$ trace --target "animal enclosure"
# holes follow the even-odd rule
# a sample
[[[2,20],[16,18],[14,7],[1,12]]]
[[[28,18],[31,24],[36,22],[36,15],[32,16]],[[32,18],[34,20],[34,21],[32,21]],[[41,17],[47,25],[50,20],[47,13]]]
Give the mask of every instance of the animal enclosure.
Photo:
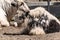
[[[3,29],[0,29],[0,40],[60,40],[60,32],[53,33],[49,34],[39,35],[22,35],[18,34],[22,31],[21,30],[25,29],[22,27],[16,27],[10,26],[8,27],[0,27]],[[57,5],[59,6],[55,5],[54,6],[54,2],[51,2],[50,8],[50,12],[54,14],[52,15],[54,15],[59,18],[60,17],[60,13],[59,15],[60,12],[59,9],[60,11],[60,4]],[[27,4],[30,8],[31,9],[33,9],[40,6],[45,7],[48,11],[48,7],[46,3],[48,2],[43,2],[39,3],[41,2],[34,3],[30,2],[32,3],[26,2]],[[42,4],[41,5],[41,3],[42,3]],[[52,6],[52,4],[53,4],[53,5]],[[8,16],[8,18],[9,18],[9,17]],[[7,33],[9,34],[6,34]]]

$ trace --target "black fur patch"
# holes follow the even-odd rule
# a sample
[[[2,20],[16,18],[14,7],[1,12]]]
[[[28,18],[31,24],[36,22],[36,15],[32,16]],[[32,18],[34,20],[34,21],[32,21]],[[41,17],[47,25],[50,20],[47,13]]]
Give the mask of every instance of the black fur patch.
[[[51,20],[48,27],[47,28],[46,33],[50,33],[59,32],[60,28],[59,22],[58,24],[56,21],[57,20]]]

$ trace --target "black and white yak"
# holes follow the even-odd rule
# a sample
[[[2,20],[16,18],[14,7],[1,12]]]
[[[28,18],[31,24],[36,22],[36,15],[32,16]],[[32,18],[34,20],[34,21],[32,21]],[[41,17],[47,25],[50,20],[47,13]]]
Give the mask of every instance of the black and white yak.
[[[18,8],[17,12],[18,14],[14,17],[16,22],[21,24],[22,23],[26,24],[28,26],[25,28],[24,29],[21,33],[22,34],[27,34],[25,35],[29,34],[33,34],[34,35],[35,34],[36,35],[49,33],[58,32],[60,31],[60,22],[55,16],[48,12],[45,8],[41,7],[36,7],[38,8],[33,9],[26,13],[22,13],[20,14],[21,10],[18,10],[21,8]],[[18,15],[19,13],[20,15]],[[18,19],[17,20],[17,18],[18,18]]]
[[[29,34],[37,35],[50,33],[59,32],[60,30],[60,21],[53,15],[48,12],[45,8],[41,7],[37,7],[37,8],[30,10],[29,15],[28,13],[29,18],[28,16],[29,21],[28,19],[28,25],[27,23],[28,26],[23,30],[21,34],[23,34],[28,35],[26,34],[31,35]]]

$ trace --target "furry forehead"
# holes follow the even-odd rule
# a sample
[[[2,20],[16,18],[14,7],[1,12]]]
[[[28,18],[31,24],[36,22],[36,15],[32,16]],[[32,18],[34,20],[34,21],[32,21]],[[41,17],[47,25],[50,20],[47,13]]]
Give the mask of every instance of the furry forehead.
[[[24,2],[24,0],[16,0],[19,2]]]
[[[45,10],[46,9],[42,7],[38,7],[29,11],[31,12],[29,14],[33,16],[36,16],[44,14]]]

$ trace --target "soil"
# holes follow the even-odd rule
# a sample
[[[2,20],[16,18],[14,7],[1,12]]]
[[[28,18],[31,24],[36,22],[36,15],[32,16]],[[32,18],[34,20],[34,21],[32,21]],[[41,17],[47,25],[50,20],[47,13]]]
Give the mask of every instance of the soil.
[[[21,33],[19,32],[23,29],[20,27],[15,27],[9,26],[11,27],[0,27],[0,40],[60,40],[60,32],[53,33],[49,34],[41,35],[4,35],[4,33],[12,33],[10,34],[16,33],[14,34],[19,33]]]

